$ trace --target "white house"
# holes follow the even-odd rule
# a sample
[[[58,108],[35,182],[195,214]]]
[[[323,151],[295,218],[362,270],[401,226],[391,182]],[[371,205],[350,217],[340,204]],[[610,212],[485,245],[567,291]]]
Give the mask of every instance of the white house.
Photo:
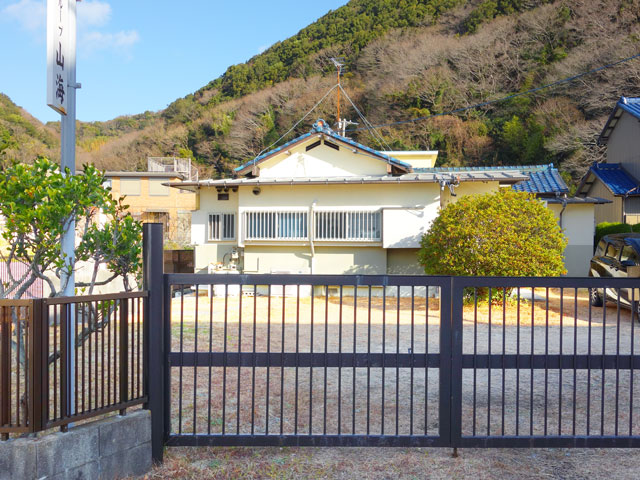
[[[190,188],[198,193],[198,207],[192,216],[192,242],[195,247],[195,272],[207,272],[213,266],[223,269],[232,266],[245,273],[376,274],[423,274],[416,257],[420,240],[441,208],[461,196],[495,191],[518,184],[539,195],[549,194],[548,202],[558,202],[557,213],[568,226],[572,221],[588,231],[575,236],[576,242],[588,242],[588,248],[592,249],[593,227],[593,204],[580,200],[578,216],[570,214],[576,204],[562,201],[565,185],[552,167],[499,167],[443,169],[434,167],[437,152],[380,152],[339,135],[320,119],[308,133],[237,168],[238,178],[179,183],[180,188]],[[585,275],[591,253],[587,257],[569,265],[570,274]],[[544,190],[550,184],[555,191]]]

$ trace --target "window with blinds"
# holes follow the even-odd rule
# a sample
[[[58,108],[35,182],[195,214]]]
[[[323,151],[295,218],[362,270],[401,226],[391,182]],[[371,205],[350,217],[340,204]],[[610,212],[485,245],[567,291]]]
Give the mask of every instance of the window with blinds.
[[[235,240],[235,214],[213,213],[215,214],[209,214],[208,227],[208,240],[213,241],[220,241]]]
[[[326,241],[381,241],[381,211],[362,211],[354,210],[352,211],[315,211],[315,239]]]
[[[244,236],[246,241],[267,240],[285,240],[290,241],[301,240],[308,240],[308,212],[304,211],[247,211],[243,213],[244,227]]]

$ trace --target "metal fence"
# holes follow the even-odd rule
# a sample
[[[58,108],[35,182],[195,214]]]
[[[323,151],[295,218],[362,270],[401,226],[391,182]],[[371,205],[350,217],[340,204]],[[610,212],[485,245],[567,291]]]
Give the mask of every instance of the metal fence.
[[[212,275],[165,274],[165,373],[164,438],[169,445],[304,445],[510,447],[615,447],[640,446],[640,410],[633,400],[639,397],[637,371],[640,366],[637,314],[630,308],[638,299],[639,279],[430,277],[424,276]],[[590,289],[608,293],[608,302],[598,308],[589,303]],[[211,285],[222,285],[213,289],[219,296],[207,297]]]
[[[10,433],[34,432],[56,427],[66,428],[69,423],[115,411],[121,411],[146,401],[146,372],[145,365],[147,353],[145,310],[146,292],[28,300],[0,300],[0,432],[6,440]]]

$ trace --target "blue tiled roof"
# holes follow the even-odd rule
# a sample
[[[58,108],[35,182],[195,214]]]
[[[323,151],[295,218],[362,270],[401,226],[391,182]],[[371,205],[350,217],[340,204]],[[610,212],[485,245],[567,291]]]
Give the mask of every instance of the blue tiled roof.
[[[549,194],[568,193],[569,189],[557,170],[551,165],[529,167],[521,167],[522,172],[529,173],[530,179],[516,184],[512,186],[513,190],[537,194]]]
[[[236,173],[252,165],[255,165],[265,158],[269,157],[278,152],[285,150],[293,144],[297,143],[306,138],[318,133],[324,134],[337,140],[345,143],[350,146],[364,151],[382,159],[393,165],[398,166],[411,172],[411,165],[396,159],[381,152],[368,147],[346,137],[339,135],[329,127],[324,120],[320,119],[312,125],[312,130],[308,133],[300,136],[276,148],[257,157],[234,169]]]
[[[623,111],[628,113],[638,119],[640,119],[640,97],[626,97],[622,96],[617,102],[604,127],[598,139],[598,144],[605,144],[608,140],[619,119],[621,116]]]
[[[596,163],[590,167],[589,173],[592,173],[600,179],[614,195],[640,195],[640,186],[639,182],[623,169],[620,164]]]

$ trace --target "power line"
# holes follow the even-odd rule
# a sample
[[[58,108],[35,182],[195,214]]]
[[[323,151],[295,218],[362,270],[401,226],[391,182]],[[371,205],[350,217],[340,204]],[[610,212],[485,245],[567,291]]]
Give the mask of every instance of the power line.
[[[362,128],[350,129],[346,131],[359,131],[372,128],[376,129],[390,126],[414,123],[420,121],[432,118],[446,115],[450,115],[482,107],[502,102],[522,96],[527,95],[549,88],[574,81],[580,78],[618,65],[640,57],[640,53],[603,66],[569,77],[538,87],[523,92],[519,92],[499,99],[487,101],[470,106],[460,108],[446,112],[439,113],[407,120],[400,121],[383,124],[369,126]]]

